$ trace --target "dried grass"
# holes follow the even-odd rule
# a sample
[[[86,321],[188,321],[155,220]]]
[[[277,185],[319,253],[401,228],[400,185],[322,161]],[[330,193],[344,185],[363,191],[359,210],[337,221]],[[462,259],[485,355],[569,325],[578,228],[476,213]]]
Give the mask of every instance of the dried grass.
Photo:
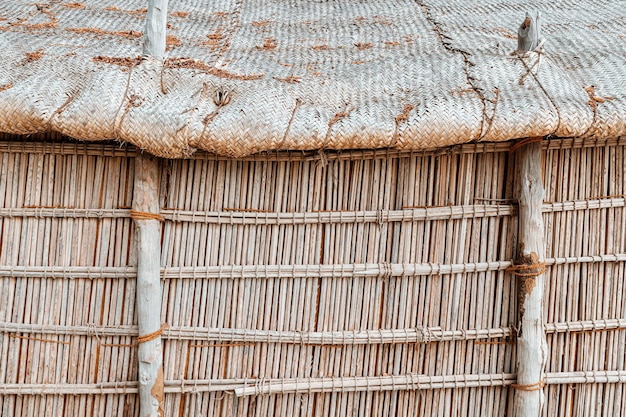
[[[0,92],[2,92],[11,88],[13,88],[14,84],[12,83],[6,83],[8,84],[0,85]]]
[[[171,16],[179,18],[185,18],[189,16],[190,12],[178,11],[170,13]]]
[[[130,14],[131,15],[142,15],[147,14],[147,8],[139,8],[141,9],[131,10],[127,10],[123,12]]]
[[[182,44],[181,40],[177,37],[173,35],[168,34],[167,36],[166,34],[166,44],[169,49],[176,47],[182,46]]]
[[[97,28],[68,28],[65,30],[80,34],[92,34],[100,36],[115,36],[122,37],[128,39],[137,39],[142,37],[144,33],[132,30],[128,31],[109,31]]]
[[[9,25],[12,26],[21,26],[25,28],[25,29],[29,31],[33,31],[45,29],[52,29],[56,28],[58,23],[56,19],[56,18],[53,17],[50,22],[45,22],[34,24],[23,24]]]
[[[85,8],[84,4],[77,2],[73,2],[69,3],[66,3],[62,5],[67,8],[78,9],[83,9]]]
[[[201,61],[189,58],[169,58],[165,60],[164,65],[165,68],[173,68],[177,69],[179,68],[192,69],[196,69],[205,71],[209,71],[211,67],[210,67]]]
[[[589,99],[588,103],[590,107],[591,107],[595,110],[597,108],[597,104],[601,103],[605,103],[608,99],[608,101],[613,100],[613,97],[609,96],[605,97],[596,96],[595,93],[595,86],[592,85],[584,88],[585,92],[589,95]]]
[[[134,58],[130,57],[113,57],[101,56],[97,56],[92,59],[95,62],[110,64],[126,67],[131,67],[137,65],[141,62],[141,55]]]
[[[276,79],[276,80],[288,83],[300,83],[302,78],[294,76],[289,76],[287,77],[282,78],[276,77],[273,78]]]
[[[109,6],[104,9],[104,10],[108,11],[112,11],[125,13],[131,15],[141,17],[145,14],[147,14],[147,8],[144,8],[132,10],[124,10],[119,8],[115,6]]]
[[[372,43],[368,43],[370,42],[366,43],[355,43],[354,46],[359,50],[363,50],[372,48]]]
[[[402,113],[396,116],[395,120],[397,124],[406,122],[410,116],[410,112],[415,108],[414,106],[410,104],[406,104],[403,109]]]
[[[349,115],[349,112],[338,112],[329,120],[328,124],[329,128],[333,126],[334,124],[343,119]]]
[[[167,68],[180,68],[201,70],[220,78],[239,80],[256,80],[264,77],[264,74],[260,74],[244,75],[232,73],[226,70],[209,66],[203,62],[194,59],[186,58],[168,58],[163,65]]]
[[[43,50],[39,50],[37,51],[24,54],[26,55],[26,62],[32,62],[36,61],[40,59],[44,56],[45,52],[44,54]]]
[[[268,51],[276,49],[277,47],[276,39],[274,38],[266,38],[263,45],[255,47],[256,49]]]

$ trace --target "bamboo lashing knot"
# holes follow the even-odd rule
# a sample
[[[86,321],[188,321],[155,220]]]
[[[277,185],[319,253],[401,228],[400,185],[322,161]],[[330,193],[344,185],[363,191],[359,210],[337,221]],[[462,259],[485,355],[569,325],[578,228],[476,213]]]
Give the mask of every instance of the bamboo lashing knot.
[[[130,215],[132,219],[137,220],[157,220],[161,222],[165,221],[164,220],[163,216],[157,213],[143,212],[134,210],[130,210]]]
[[[160,337],[163,332],[163,330],[167,328],[169,324],[165,323],[156,331],[142,336],[138,336],[137,341],[138,344],[147,343],[145,342],[151,341],[159,337]]]
[[[393,274],[393,272],[391,264],[387,262],[382,262],[379,266],[379,272],[378,276],[382,278],[390,278]]]
[[[379,227],[382,227],[384,223],[383,210],[378,210],[376,211],[377,223]]]
[[[518,390],[525,391],[535,391],[543,389],[546,385],[545,379],[541,379],[539,382],[531,384],[512,384],[511,387]]]
[[[318,154],[316,158],[315,157],[316,163],[316,164],[322,168],[326,168],[328,164],[328,158],[322,147],[318,152]]]
[[[512,265],[505,270],[511,273],[514,275],[524,277],[536,277],[543,274],[547,269],[545,260],[544,262],[540,262],[531,264],[522,264]]]
[[[429,327],[425,327],[419,326],[416,329],[418,333],[421,338],[421,340],[420,341],[418,337],[418,342],[427,343],[431,342],[432,338],[432,335],[430,330]]]
[[[520,140],[514,144],[513,144],[509,150],[509,152],[513,152],[518,149],[528,144],[533,143],[539,142],[543,141],[543,137],[529,137],[524,139]]]

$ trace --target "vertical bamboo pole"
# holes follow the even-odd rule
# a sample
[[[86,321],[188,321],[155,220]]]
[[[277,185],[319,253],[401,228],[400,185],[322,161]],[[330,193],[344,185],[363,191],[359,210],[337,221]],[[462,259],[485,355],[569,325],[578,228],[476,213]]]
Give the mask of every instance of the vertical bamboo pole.
[[[512,272],[517,275],[518,295],[517,375],[517,383],[512,386],[515,388],[514,417],[539,417],[544,403],[543,379],[547,357],[547,345],[544,331],[543,302],[545,259],[544,227],[542,216],[542,206],[544,195],[542,175],[542,151],[541,138],[530,138],[517,143],[517,172],[519,209],[518,218],[518,253]]]
[[[140,417],[163,417],[163,377],[161,333],[163,328],[160,323],[161,311],[160,252],[160,240],[161,234],[158,191],[158,161],[156,157],[141,154],[136,158],[134,191],[132,216],[135,222],[138,254],[137,283],[137,302],[139,337],[138,342],[139,378]]]

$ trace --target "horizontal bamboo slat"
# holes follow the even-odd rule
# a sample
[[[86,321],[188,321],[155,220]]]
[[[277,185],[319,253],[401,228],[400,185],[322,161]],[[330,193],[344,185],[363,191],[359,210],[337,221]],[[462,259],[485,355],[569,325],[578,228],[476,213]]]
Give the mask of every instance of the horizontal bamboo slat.
[[[512,266],[512,261],[496,261],[476,263],[454,264],[350,264],[324,265],[240,265],[205,267],[167,267],[161,269],[161,279],[227,279],[246,278],[250,279],[287,278],[344,278],[374,276],[400,276],[404,277],[484,272],[491,271],[505,271]],[[29,277],[63,279],[108,279],[131,278],[136,277],[136,267],[88,267],[20,266],[0,267],[0,276],[13,277]],[[556,266],[574,264],[619,262],[626,262],[626,254],[606,254],[585,256],[545,259],[546,266]]]
[[[446,220],[509,216],[515,214],[516,206],[511,204],[500,204],[496,205],[476,205],[414,208],[399,210],[363,211],[308,212],[292,213],[288,212],[278,213],[258,211],[234,210],[214,212],[164,209],[160,212],[165,221],[237,225],[282,225],[315,224],[368,223]],[[66,218],[98,218],[131,218],[129,209],[84,209],[57,207],[26,207],[24,208],[0,208],[0,217]],[[543,207],[543,213],[554,213],[568,211],[626,207],[626,198],[606,196],[595,199],[547,203]]]
[[[163,339],[205,340],[227,342],[238,342],[331,345],[382,344],[425,343],[456,340],[474,340],[509,337],[515,335],[515,329],[507,327],[484,329],[443,330],[438,328],[383,329],[352,332],[348,331],[326,332],[299,332],[247,329],[180,327],[169,327],[163,330]],[[64,326],[0,322],[0,332],[11,333],[29,333],[59,335],[76,335],[101,337],[110,336],[118,336],[137,337],[137,326],[104,327],[100,326]],[[546,334],[578,332],[577,333],[626,329],[626,319],[604,319],[597,320],[551,323],[545,323]]]
[[[431,376],[412,374],[404,375],[369,377],[348,377],[305,379],[263,380],[235,379],[190,380],[164,381],[165,393],[190,393],[234,391],[237,396],[325,392],[368,392],[447,389],[504,386],[516,383],[516,374],[449,375]],[[42,395],[129,394],[137,393],[137,382],[114,383],[82,384],[0,384],[0,395]],[[545,384],[593,384],[622,383],[626,382],[626,371],[582,371],[574,372],[546,373]]]

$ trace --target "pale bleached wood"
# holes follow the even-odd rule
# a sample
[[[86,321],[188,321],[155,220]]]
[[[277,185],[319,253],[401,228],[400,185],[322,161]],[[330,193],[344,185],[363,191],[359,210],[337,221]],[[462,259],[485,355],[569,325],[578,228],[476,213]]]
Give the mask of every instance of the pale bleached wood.
[[[518,276],[518,304],[517,366],[517,383],[520,387],[515,390],[514,411],[516,417],[536,417],[540,415],[545,401],[542,385],[548,353],[544,329],[543,297],[544,277],[541,265],[533,269],[522,270],[521,273],[537,274],[533,276]],[[523,145],[517,152],[517,172],[519,209],[518,220],[518,251],[516,265],[538,265],[545,261],[544,225],[542,215],[544,192],[542,173],[542,146],[539,141]]]
[[[160,223],[157,219],[135,219],[138,258],[137,275],[137,311],[139,336],[148,335],[158,331],[161,327],[161,306],[160,253],[161,228]],[[163,368],[162,363],[163,357],[161,336],[138,345],[140,416],[163,417]],[[146,155],[141,155],[136,158],[133,209],[139,212],[159,214],[159,200],[158,196],[159,164],[156,158]]]
[[[164,57],[166,45],[166,34],[167,16],[168,0],[148,0],[148,9],[146,19],[145,32],[143,40],[143,57],[153,57],[160,62]]]
[[[540,39],[540,23],[539,21],[540,17],[539,13],[532,14],[527,12],[525,19],[518,30],[518,52],[526,52],[534,50],[538,46]]]

